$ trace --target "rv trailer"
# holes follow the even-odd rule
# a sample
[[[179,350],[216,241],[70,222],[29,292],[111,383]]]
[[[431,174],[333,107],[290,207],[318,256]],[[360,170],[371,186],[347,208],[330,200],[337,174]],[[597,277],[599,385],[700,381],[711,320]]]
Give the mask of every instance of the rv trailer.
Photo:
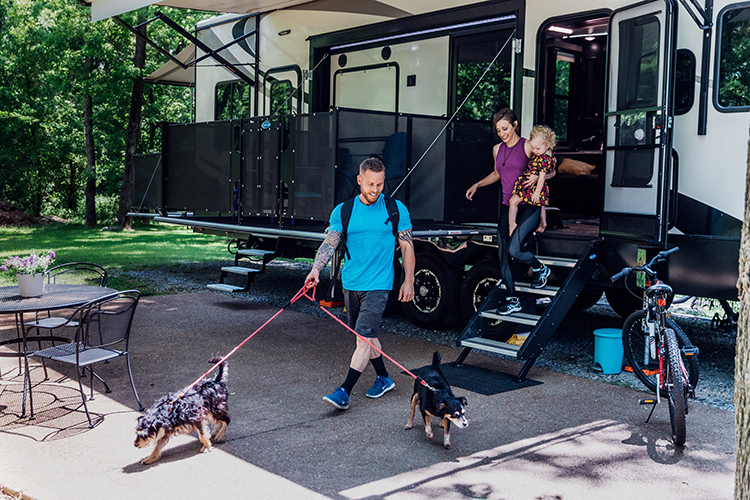
[[[658,272],[679,294],[735,300],[740,236],[743,215],[750,102],[750,79],[743,50],[750,38],[750,2],[675,0],[467,1],[272,1],[216,2],[211,7],[228,13],[198,24],[187,36],[196,45],[194,60],[175,63],[152,80],[181,75],[195,85],[195,123],[164,125],[162,151],[140,158],[133,204],[134,213],[238,240],[237,268],[246,254],[262,260],[262,266],[274,257],[314,256],[333,206],[357,194],[356,170],[363,159],[374,154],[386,163],[386,193],[403,201],[411,211],[417,257],[416,298],[404,308],[411,321],[433,329],[472,320],[498,279],[496,236],[498,187],[480,189],[472,202],[464,197],[466,189],[493,169],[492,147],[498,140],[489,126],[493,111],[508,105],[518,113],[525,137],[534,124],[547,124],[558,133],[558,174],[551,179],[547,229],[528,243],[552,267],[551,286],[539,291],[521,286],[532,306],[540,291],[552,297],[545,313],[487,323],[487,332],[522,323],[540,335],[520,348],[496,350],[525,360],[536,356],[569,308],[590,306],[605,292],[612,307],[624,316],[640,303],[609,276],[667,247],[681,247]],[[116,14],[114,0],[93,0],[93,18]],[[187,0],[166,0],[162,5],[189,6]],[[250,272],[232,267],[221,272],[225,275]],[[247,289],[247,285],[216,287],[228,290]]]

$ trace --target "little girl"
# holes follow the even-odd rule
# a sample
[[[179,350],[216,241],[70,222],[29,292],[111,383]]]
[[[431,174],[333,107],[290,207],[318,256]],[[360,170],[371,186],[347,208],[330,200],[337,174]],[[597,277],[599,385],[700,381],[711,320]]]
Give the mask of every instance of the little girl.
[[[556,162],[553,150],[556,145],[556,134],[550,127],[543,125],[535,125],[530,133],[529,138],[531,149],[533,155],[525,171],[520,175],[515,184],[512,197],[509,202],[509,232],[511,236],[517,225],[516,220],[519,203],[523,202],[541,207],[541,227],[545,222],[545,208],[548,204],[549,195],[547,186],[545,182],[545,174],[553,170]],[[539,175],[536,185],[525,187],[524,185],[531,175]]]

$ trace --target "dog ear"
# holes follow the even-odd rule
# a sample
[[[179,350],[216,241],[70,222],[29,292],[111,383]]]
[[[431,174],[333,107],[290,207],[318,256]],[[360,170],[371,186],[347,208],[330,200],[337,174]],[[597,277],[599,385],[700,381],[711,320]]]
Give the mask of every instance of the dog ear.
[[[468,405],[467,401],[465,397],[458,397],[458,399],[462,404],[462,405],[466,406]]]

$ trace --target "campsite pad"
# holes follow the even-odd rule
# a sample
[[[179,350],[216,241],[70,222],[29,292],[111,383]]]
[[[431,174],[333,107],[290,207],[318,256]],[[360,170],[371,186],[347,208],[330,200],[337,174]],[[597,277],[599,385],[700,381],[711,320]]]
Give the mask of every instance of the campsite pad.
[[[457,366],[453,363],[441,364],[441,370],[453,388],[459,388],[487,396],[490,396],[523,388],[532,387],[543,383],[528,378],[521,382],[515,382],[517,376],[476,366],[462,364]],[[411,371],[416,374],[418,368]]]

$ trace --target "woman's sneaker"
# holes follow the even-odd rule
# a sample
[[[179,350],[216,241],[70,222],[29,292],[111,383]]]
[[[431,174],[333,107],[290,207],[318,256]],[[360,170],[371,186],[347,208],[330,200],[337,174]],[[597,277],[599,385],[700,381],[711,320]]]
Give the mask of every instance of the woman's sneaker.
[[[340,410],[345,410],[349,408],[349,396],[346,390],[342,387],[338,387],[333,393],[324,397],[322,400]]]
[[[520,301],[518,297],[507,297],[504,302],[500,304],[496,311],[500,315],[508,315],[514,312],[518,312],[522,311],[522,307]]]
[[[541,288],[545,287],[547,283],[547,279],[550,273],[549,267],[542,263],[542,267],[538,269],[532,269],[533,273],[531,285],[532,288]]]

